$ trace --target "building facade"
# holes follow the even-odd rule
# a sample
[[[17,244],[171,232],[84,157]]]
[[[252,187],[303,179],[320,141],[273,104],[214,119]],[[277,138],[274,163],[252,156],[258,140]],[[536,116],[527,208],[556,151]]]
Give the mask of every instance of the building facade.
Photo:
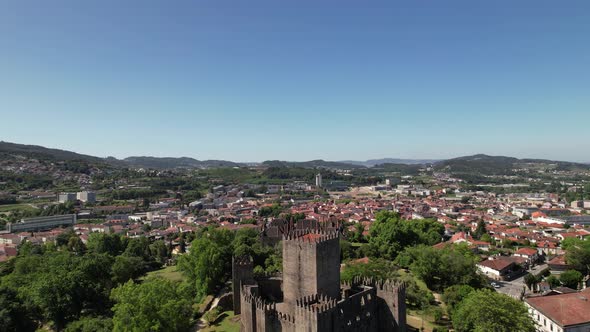
[[[61,203],[71,202],[76,201],[77,196],[76,193],[60,193],[58,196],[58,202]]]
[[[586,332],[590,331],[590,289],[586,289],[578,292],[556,295],[533,297],[525,299],[525,303],[531,316],[536,324],[537,331],[544,332]]]
[[[63,226],[73,226],[76,222],[76,214],[70,214],[68,215],[60,215],[43,217],[39,217],[23,219],[19,222],[15,223],[8,223],[7,228],[8,232],[12,233],[26,231],[35,231],[48,230],[56,227]]]
[[[94,192],[88,191],[82,191],[77,193],[77,199],[82,202],[88,203],[92,203],[96,202],[96,195]]]
[[[315,179],[315,183],[316,187],[321,188],[322,186],[322,177],[321,173],[317,173],[319,174],[316,174]]]

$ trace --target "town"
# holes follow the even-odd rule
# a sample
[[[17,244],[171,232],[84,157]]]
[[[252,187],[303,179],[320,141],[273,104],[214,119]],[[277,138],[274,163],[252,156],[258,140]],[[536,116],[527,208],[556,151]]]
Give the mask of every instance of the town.
[[[590,111],[590,0],[449,1],[108,1],[0,1],[0,332],[590,332]]]
[[[244,255],[228,254],[235,259],[253,259],[249,276],[258,275],[261,290],[271,287],[272,279],[260,279],[262,275],[281,276],[285,271],[280,262],[280,251],[292,229],[312,234],[333,234],[340,239],[338,254],[333,260],[343,282],[363,277],[404,282],[403,320],[396,313],[395,330],[470,330],[462,326],[460,300],[485,289],[524,304],[525,311],[538,331],[572,331],[590,326],[589,286],[590,228],[590,166],[544,161],[511,160],[510,168],[486,173],[483,167],[498,167],[498,157],[476,156],[423,164],[387,164],[363,167],[340,163],[308,166],[271,163],[218,167],[185,168],[151,168],[131,165],[115,166],[84,160],[76,162],[77,168],[68,167],[69,161],[57,162],[42,153],[35,156],[7,151],[1,163],[0,219],[5,226],[0,236],[0,257],[5,271],[15,270],[24,255],[47,255],[52,251],[66,250],[78,255],[96,250],[97,242],[115,237],[146,244],[147,262],[128,260],[121,264],[139,264],[121,277],[122,284],[128,280],[152,280],[158,273],[178,281],[198,277],[186,272],[190,256],[203,252],[208,239],[201,236],[211,232],[227,233],[238,239],[243,233],[252,236]],[[199,308],[189,322],[210,330],[234,327],[246,331],[258,331],[255,321],[246,322],[243,302],[237,294],[246,277],[233,280],[231,268],[219,271],[192,299],[198,299]],[[442,256],[437,264],[444,264],[444,256],[461,252],[474,271],[467,281],[457,282],[441,280],[442,276],[419,270],[420,258],[413,247]],[[65,327],[72,318],[82,315],[78,312],[59,318],[49,316],[32,319],[52,321]],[[417,227],[415,240],[403,239],[411,234],[405,227]],[[293,253],[283,247],[283,265]],[[398,223],[408,225],[395,230],[386,228]],[[268,299],[277,298],[276,291],[269,291]],[[254,242],[266,243],[267,249],[257,246]],[[279,330],[268,325],[264,331]],[[337,299],[338,288],[330,296]],[[372,330],[368,322],[362,329]]]

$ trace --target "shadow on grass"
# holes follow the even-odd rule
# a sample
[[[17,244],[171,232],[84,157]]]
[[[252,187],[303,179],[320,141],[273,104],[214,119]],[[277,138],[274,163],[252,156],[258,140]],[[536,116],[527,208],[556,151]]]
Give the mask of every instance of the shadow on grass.
[[[219,326],[222,321],[227,317],[228,317],[228,314],[224,312],[225,313],[220,314],[211,325],[214,326]]]

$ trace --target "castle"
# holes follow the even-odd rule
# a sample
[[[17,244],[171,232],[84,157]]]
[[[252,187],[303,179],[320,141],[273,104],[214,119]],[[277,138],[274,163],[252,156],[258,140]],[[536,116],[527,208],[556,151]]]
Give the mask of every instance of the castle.
[[[339,231],[307,230],[294,230],[283,236],[283,273],[275,275],[254,276],[252,259],[248,257],[234,258],[232,277],[234,288],[233,298],[234,312],[241,315],[241,331],[247,332],[260,331],[311,331],[406,331],[405,285],[390,281],[376,281],[368,278],[362,279],[358,278],[349,283],[340,283],[340,258]]]

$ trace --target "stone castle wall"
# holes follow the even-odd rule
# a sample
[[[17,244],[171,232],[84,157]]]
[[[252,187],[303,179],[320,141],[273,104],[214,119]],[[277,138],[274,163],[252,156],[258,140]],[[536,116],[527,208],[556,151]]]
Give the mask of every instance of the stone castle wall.
[[[244,286],[242,292],[242,331],[248,332],[261,331],[308,331],[312,332],[329,331],[405,331],[405,304],[398,302],[390,302],[405,300],[405,285],[391,282],[375,282],[365,279],[368,285],[356,284],[343,284],[343,289],[354,289],[354,293],[339,300],[333,299],[317,294],[303,297],[295,301],[293,314],[278,311],[275,303],[269,302],[256,294],[260,290],[255,286]]]
[[[326,295],[331,298],[337,299],[340,294],[340,277],[339,264],[333,262],[340,262],[339,236],[337,232],[323,233],[313,233],[309,232],[294,232],[283,239],[283,280],[284,300],[291,308],[297,299],[307,295],[317,294]]]

